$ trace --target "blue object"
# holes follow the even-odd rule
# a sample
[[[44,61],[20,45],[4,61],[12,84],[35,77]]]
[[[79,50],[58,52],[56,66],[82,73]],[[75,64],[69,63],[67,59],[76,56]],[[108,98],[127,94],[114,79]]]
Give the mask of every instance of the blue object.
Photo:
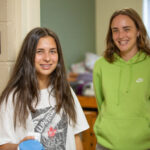
[[[25,140],[27,141],[23,141],[23,142],[19,144],[19,150],[45,150],[43,146],[39,141],[35,140]]]

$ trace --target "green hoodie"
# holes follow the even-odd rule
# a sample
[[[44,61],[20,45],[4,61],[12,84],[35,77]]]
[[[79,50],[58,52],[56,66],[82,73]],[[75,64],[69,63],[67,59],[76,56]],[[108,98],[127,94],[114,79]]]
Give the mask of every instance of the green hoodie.
[[[150,57],[146,55],[146,54],[142,52],[138,52],[133,58],[128,61],[125,61],[117,55],[115,54],[116,61],[114,63],[110,63],[105,60],[102,56],[95,64],[93,75],[93,79],[95,92],[97,101],[99,114],[95,123],[94,128],[98,143],[103,146],[110,149],[117,150],[145,150],[150,149]]]

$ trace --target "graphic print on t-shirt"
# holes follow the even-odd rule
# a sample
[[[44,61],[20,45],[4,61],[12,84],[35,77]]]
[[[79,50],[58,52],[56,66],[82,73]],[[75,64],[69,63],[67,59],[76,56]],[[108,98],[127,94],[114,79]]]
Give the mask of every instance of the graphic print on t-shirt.
[[[52,107],[47,107],[43,109],[37,109],[35,113],[32,113],[32,117],[35,127],[35,132],[41,133],[41,142],[45,148],[45,150],[65,150],[66,148],[66,138],[67,134],[68,122],[66,114],[63,111],[62,115],[58,115],[56,112],[56,108]]]

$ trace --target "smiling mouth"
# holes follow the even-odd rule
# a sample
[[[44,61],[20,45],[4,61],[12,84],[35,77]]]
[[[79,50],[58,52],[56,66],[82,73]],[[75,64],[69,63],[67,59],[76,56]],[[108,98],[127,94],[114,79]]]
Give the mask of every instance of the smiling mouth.
[[[118,42],[120,46],[124,46],[128,44],[128,43],[127,39],[126,41],[118,41]]]
[[[42,69],[48,70],[48,68],[49,70],[52,64],[41,64],[40,67],[41,65]]]

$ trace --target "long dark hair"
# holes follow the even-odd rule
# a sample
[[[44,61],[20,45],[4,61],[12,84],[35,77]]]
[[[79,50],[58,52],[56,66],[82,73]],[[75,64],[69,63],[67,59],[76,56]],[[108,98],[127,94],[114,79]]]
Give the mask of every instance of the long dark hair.
[[[112,15],[110,19],[108,33],[107,31],[106,42],[106,49],[104,53],[104,56],[107,61],[112,62],[114,61],[114,55],[112,54],[117,53],[119,55],[120,55],[120,51],[115,44],[112,38],[112,34],[111,25],[114,18],[119,15],[125,15],[129,17],[135,24],[136,27],[139,32],[139,36],[137,38],[137,44],[138,50],[142,50],[144,52],[148,55],[150,55],[150,48],[148,35],[144,25],[141,18],[140,17],[134,9],[130,8],[126,9],[123,9],[115,11]]]
[[[25,127],[26,121],[27,118],[29,114],[29,110],[34,113],[36,111],[33,107],[33,102],[37,104],[39,100],[39,87],[37,78],[36,73],[34,61],[35,61],[35,54],[38,42],[40,38],[48,36],[52,37],[55,41],[57,46],[58,58],[58,63],[56,68],[49,76],[49,83],[53,88],[54,93],[56,98],[57,108],[56,112],[57,111],[58,113],[62,107],[71,120],[75,123],[76,121],[76,116],[73,97],[71,93],[70,87],[68,82],[67,79],[63,57],[62,50],[58,37],[54,32],[46,28],[38,27],[33,29],[29,32],[25,38],[21,47],[20,52],[18,56],[11,76],[9,81],[8,82],[6,87],[2,93],[0,97],[0,106],[4,100],[8,101],[9,94],[13,92],[13,99],[12,99],[15,110],[14,113],[14,124],[15,128],[18,121]]]

